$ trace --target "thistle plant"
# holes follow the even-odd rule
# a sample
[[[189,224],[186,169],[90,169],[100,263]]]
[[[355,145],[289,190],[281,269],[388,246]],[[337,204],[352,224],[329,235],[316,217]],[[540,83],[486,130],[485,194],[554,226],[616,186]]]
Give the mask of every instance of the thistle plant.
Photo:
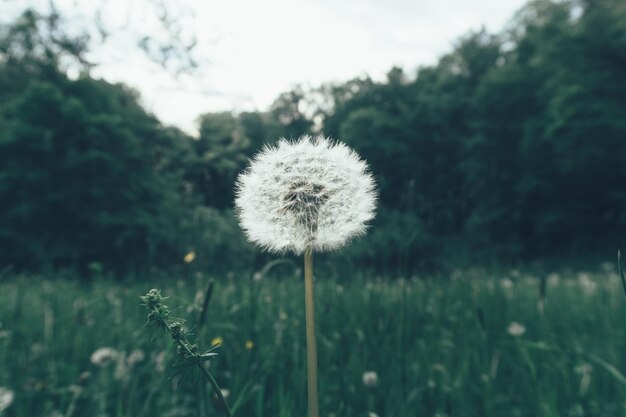
[[[253,158],[249,167],[238,178],[236,186],[236,210],[242,228],[250,241],[270,252],[304,254],[306,323],[309,417],[319,417],[319,410],[315,329],[313,253],[338,249],[355,237],[365,233],[368,221],[373,218],[376,204],[375,185],[366,163],[349,146],[321,137],[304,136],[295,141],[280,140],[275,147],[267,146]]]
[[[174,320],[170,320],[170,311],[168,307],[163,301],[168,297],[163,297],[158,289],[152,289],[145,295],[140,297],[145,307],[149,310],[146,326],[165,330],[171,337],[176,346],[178,359],[175,365],[178,369],[175,375],[181,375],[181,379],[192,372],[197,372],[204,376],[211,386],[227,417],[232,417],[231,411],[216,381],[206,367],[206,363],[218,354],[214,351],[220,347],[221,343],[213,344],[209,349],[202,351],[199,349],[198,345],[189,341],[190,332],[184,325],[183,321],[179,319]]]

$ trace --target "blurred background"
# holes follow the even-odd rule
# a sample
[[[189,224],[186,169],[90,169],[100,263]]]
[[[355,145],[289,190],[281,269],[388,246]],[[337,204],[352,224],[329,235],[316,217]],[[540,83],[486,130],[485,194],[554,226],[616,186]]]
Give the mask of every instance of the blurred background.
[[[617,416],[626,413],[624,303],[614,259],[624,241],[626,196],[626,8],[624,0],[344,1],[286,0],[215,2],[152,0],[0,0],[0,364],[0,412],[12,416],[156,416],[195,415],[211,408],[192,387],[154,378],[154,367],[171,354],[165,341],[155,347],[136,297],[158,285],[192,323],[204,304],[210,279],[216,283],[202,342],[225,339],[216,370],[243,416],[293,416],[305,413],[300,259],[266,255],[246,242],[233,214],[233,183],[252,155],[277,139],[322,134],[346,142],[368,161],[379,187],[380,205],[368,235],[341,252],[319,256],[321,381],[326,416]],[[103,346],[115,352],[105,365],[89,356]]]

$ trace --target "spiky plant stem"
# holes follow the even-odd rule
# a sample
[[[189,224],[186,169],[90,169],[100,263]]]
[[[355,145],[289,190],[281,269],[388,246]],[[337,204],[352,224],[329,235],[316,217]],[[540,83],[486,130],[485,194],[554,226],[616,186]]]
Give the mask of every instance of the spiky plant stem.
[[[317,352],[316,347],[315,324],[314,289],[313,262],[313,256],[312,249],[308,248],[305,252],[304,257],[305,285],[306,332],[307,348],[307,363],[308,385],[308,401],[309,417],[319,417],[318,381],[317,374]]]
[[[171,323],[168,319],[169,315],[169,308],[162,302],[167,297],[162,297],[159,290],[153,289],[144,296],[140,297],[150,312],[146,326],[152,325],[166,330],[170,335],[178,348],[179,353],[187,362],[190,368],[198,368],[211,386],[223,410],[227,417],[233,417],[230,409],[215,379],[207,369],[204,362],[216,355],[213,351],[219,344],[213,346],[204,353],[199,353],[197,345],[192,344],[187,338],[188,332],[184,328],[180,322]]]

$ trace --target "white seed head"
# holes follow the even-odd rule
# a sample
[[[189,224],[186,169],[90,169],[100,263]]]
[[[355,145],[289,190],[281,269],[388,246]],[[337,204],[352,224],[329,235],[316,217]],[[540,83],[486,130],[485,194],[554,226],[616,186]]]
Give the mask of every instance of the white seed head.
[[[510,323],[507,329],[507,331],[511,336],[516,337],[521,337],[526,331],[526,327],[523,325],[515,321]]]
[[[362,379],[364,386],[372,388],[372,387],[376,387],[378,383],[378,376],[376,372],[374,371],[367,371],[362,374]]]
[[[90,358],[91,362],[95,365],[101,367],[106,366],[114,360],[119,353],[114,349],[109,347],[102,347],[93,352]]]
[[[2,411],[8,408],[12,403],[14,399],[14,392],[8,388],[0,387],[0,414],[2,414]]]
[[[240,223],[249,240],[270,251],[279,253],[290,252],[300,254],[308,248],[318,252],[340,248],[354,237],[364,234],[368,223],[374,216],[376,201],[375,185],[366,163],[354,151],[344,144],[321,137],[304,136],[294,142],[282,138],[275,147],[267,146],[253,158],[248,169],[239,176],[236,187],[236,208]]]

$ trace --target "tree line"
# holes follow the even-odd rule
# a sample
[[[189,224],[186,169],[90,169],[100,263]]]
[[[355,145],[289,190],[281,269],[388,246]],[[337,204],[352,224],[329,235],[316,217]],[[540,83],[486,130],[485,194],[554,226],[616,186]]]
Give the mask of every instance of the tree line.
[[[296,87],[280,95],[267,111],[207,113],[199,117],[197,138],[166,125],[142,108],[138,94],[129,87],[92,78],[84,58],[89,45],[84,38],[68,35],[46,16],[28,10],[15,21],[0,28],[0,265],[23,270],[102,267],[117,272],[176,268],[230,270],[248,268],[269,259],[246,243],[233,215],[233,182],[250,157],[261,147],[281,137],[294,138],[304,133],[328,135],[352,145],[370,164],[379,186],[380,208],[369,234],[345,251],[331,256],[343,259],[340,265],[403,273],[454,266],[509,262],[607,258],[621,244],[626,222],[626,80],[626,3],[619,0],[583,0],[559,2],[542,0],[530,2],[515,15],[502,33],[492,34],[483,29],[466,34],[437,63],[410,73],[393,67],[382,82],[364,77],[311,89]],[[68,78],[68,64],[81,69],[79,78]],[[192,264],[184,264],[184,256],[192,251],[196,256]]]

